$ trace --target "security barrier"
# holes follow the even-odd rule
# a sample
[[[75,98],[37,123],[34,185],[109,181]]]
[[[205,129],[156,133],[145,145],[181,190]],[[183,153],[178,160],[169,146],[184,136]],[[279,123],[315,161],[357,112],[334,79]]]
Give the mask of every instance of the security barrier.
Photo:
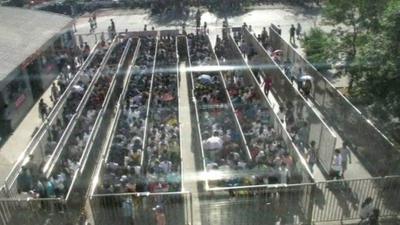
[[[165,220],[167,224],[185,225],[192,224],[191,217],[191,194],[186,192],[171,192],[167,193],[134,193],[114,194],[102,195],[98,194],[91,196],[89,200],[93,215],[94,220],[96,225],[110,225],[108,224],[123,225],[140,224],[147,225],[158,224],[159,220]]]
[[[243,40],[255,51],[256,55],[251,58],[248,62],[253,71],[258,71],[254,74],[263,73],[272,79],[272,86],[271,91],[274,95],[280,106],[294,111],[296,124],[301,128],[300,133],[296,138],[294,142],[300,151],[304,152],[304,148],[308,148],[311,141],[315,141],[318,152],[317,151],[319,161],[326,173],[330,171],[333,153],[337,144],[337,137],[318,114],[316,114],[312,107],[297,89],[294,88],[289,78],[285,76],[280,68],[272,59],[268,53],[252,34],[246,29],[243,30]]]
[[[294,170],[301,178],[296,182],[307,183],[312,183],[314,180],[313,175],[309,169],[306,161],[296,146],[293,142],[288,132],[285,128],[282,122],[274,111],[272,105],[269,101],[265,94],[259,87],[259,85],[253,73],[243,57],[234,40],[231,35],[227,35],[227,39],[224,43],[226,53],[223,55],[227,58],[227,63],[233,67],[238,68],[243,76],[244,83],[249,87],[253,88],[260,97],[261,95],[261,102],[262,108],[266,108],[264,110],[271,115],[272,125],[273,123],[274,128],[282,139],[286,146],[287,150],[294,159],[296,168]]]
[[[321,74],[304,58],[276,32],[273,23],[270,28],[270,41],[273,48],[282,50],[283,54],[282,61],[290,60],[291,64],[297,68],[302,68],[305,74],[309,75],[313,78],[314,88],[311,99],[332,127],[333,126],[343,140],[348,142],[353,150],[361,160],[360,160],[370,173],[374,176],[384,176],[398,173],[400,168],[398,163],[400,159],[400,152],[392,142],[383,134],[344,96]]]

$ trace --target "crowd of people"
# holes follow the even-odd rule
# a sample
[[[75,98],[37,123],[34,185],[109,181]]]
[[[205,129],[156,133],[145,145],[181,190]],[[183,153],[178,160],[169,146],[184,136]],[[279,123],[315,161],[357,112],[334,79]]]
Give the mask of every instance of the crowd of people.
[[[116,67],[117,58],[122,54],[123,46],[126,42],[117,44],[114,51],[110,56],[108,63],[100,74],[86,105],[83,110],[82,114],[68,139],[65,149],[63,149],[60,158],[48,179],[42,172],[43,167],[50,158],[67,126],[75,113],[80,102],[93,79],[95,72],[100,66],[102,60],[109,45],[103,42],[99,50],[86,69],[81,75],[80,79],[72,88],[71,92],[66,101],[59,119],[50,127],[50,131],[47,140],[45,154],[46,156],[39,166],[31,158],[28,163],[24,165],[17,181],[18,191],[26,193],[31,197],[42,198],[64,197],[69,187],[73,174],[79,167],[78,163],[88,140],[94,122],[99,111],[107,91],[108,86],[111,80],[111,76],[115,72],[113,67]]]
[[[83,155],[85,148],[89,142],[90,135],[94,128],[94,124],[102,106],[109,89],[112,79],[116,72],[117,65],[127,43],[128,39],[119,39],[119,41],[113,49],[103,68],[99,73],[97,81],[93,84],[94,86],[86,104],[83,109],[81,116],[79,117],[74,129],[68,139],[55,168],[52,172],[50,181],[54,182],[56,197],[64,197],[70,186],[70,182],[74,173],[82,166],[79,163]]]
[[[155,72],[153,80],[153,85],[150,109],[147,140],[146,143],[146,150],[148,155],[147,172],[146,176],[148,183],[148,191],[153,192],[181,191],[180,141],[180,137],[178,119],[178,108],[179,110],[177,91],[177,70],[176,72],[177,61],[175,37],[167,36],[161,36],[158,45]]]
[[[141,44],[138,56],[136,60],[133,74],[129,82],[123,106],[120,110],[120,116],[108,155],[106,166],[103,176],[102,182],[99,188],[99,193],[115,193],[138,192],[143,192],[147,190],[147,182],[143,172],[144,150],[144,140],[146,129],[146,117],[151,84],[152,72],[153,65],[156,48],[156,41],[155,37],[150,36],[146,37],[141,37]]]
[[[227,171],[230,175],[216,182],[215,185],[220,186],[234,186],[258,184],[288,183],[294,168],[294,160],[287,150],[284,142],[277,135],[271,122],[268,110],[260,105],[260,98],[254,88],[246,87],[243,75],[240,71],[230,71],[225,73],[225,78],[229,95],[230,95],[235,111],[237,117],[244,133],[250,152],[250,160],[248,157],[245,148],[241,143],[240,138],[240,134],[235,127],[232,116],[225,110],[221,110],[222,107],[214,107],[227,102],[226,94],[222,88],[222,84],[214,73],[208,80],[203,74],[195,74],[195,78],[198,82],[195,85],[195,94],[199,103],[200,113],[200,123],[202,131],[203,144],[203,148],[205,152],[207,169],[210,171],[217,170],[223,173]],[[203,65],[210,61],[211,57],[211,51],[201,44],[191,46],[192,51],[191,57],[194,61],[194,66],[199,65]],[[228,55],[224,55],[224,41],[219,39],[217,46],[221,51],[220,56],[223,62],[225,57],[231,57]],[[196,39],[201,39],[201,36],[189,39],[189,44],[194,44]],[[233,175],[228,171],[237,173],[243,175],[237,176]],[[207,40],[202,43],[207,45]]]

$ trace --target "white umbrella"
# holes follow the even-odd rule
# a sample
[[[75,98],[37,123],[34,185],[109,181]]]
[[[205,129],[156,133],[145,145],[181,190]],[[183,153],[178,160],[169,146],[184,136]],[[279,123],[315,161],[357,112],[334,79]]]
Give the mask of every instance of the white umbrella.
[[[197,79],[204,83],[212,83],[212,79],[210,75],[205,74],[201,74],[203,75],[200,75]]]
[[[300,77],[300,81],[313,80],[313,77],[309,75],[304,75]]]
[[[206,141],[208,146],[207,145],[208,149],[222,149],[223,147],[223,142],[221,138],[219,137],[214,136],[212,137],[211,137]]]

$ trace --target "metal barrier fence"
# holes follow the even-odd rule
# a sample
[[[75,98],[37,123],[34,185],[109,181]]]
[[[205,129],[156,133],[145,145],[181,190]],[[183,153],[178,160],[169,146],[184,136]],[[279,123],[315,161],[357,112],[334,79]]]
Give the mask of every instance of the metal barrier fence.
[[[383,218],[397,217],[400,213],[400,196],[397,194],[400,187],[400,176],[392,176],[390,177],[384,177],[365,179],[331,181],[316,183],[314,194],[314,203],[312,215],[312,221],[317,222],[351,220],[360,218],[360,210],[362,202],[368,197],[372,198],[374,208],[380,209],[380,217]]]
[[[20,225],[35,224],[40,225],[44,224],[49,225],[60,225],[73,224],[78,221],[78,217],[71,215],[79,215],[81,209],[67,207],[64,200],[55,198],[50,198],[46,199],[0,199],[0,225]]]
[[[296,221],[302,222],[304,224],[311,224],[310,220],[312,211],[312,194],[313,184],[302,184],[300,185],[293,185],[287,186],[285,185],[273,187],[269,186],[252,186],[236,188],[232,188],[225,190],[209,192],[201,196],[200,203],[200,208],[202,216],[202,225],[220,225],[224,224],[241,225],[269,224],[273,225],[281,218],[283,224],[297,224]]]
[[[304,148],[308,148],[311,141],[315,141],[317,149],[318,159],[324,170],[328,173],[331,167],[333,153],[337,143],[337,138],[333,131],[328,127],[318,114],[316,114],[312,107],[297,89],[294,88],[289,78],[285,76],[276,63],[272,59],[268,53],[252,34],[247,29],[243,29],[243,39],[255,52],[257,54],[247,61],[252,68],[256,73],[264,73],[265,75],[269,75],[272,80],[272,86],[271,91],[279,104],[288,110],[292,110],[295,118],[295,125],[300,130],[296,131],[299,135],[293,140],[300,151],[304,152]]]
[[[96,225],[108,225],[112,224],[117,225],[124,225],[139,224],[143,225],[164,224],[186,225],[193,224],[192,217],[191,205],[192,197],[191,193],[185,192],[155,193],[129,193],[110,195],[92,195],[89,200],[93,215],[94,220]],[[158,221],[164,221],[167,223],[161,223]]]
[[[271,116],[272,123],[279,136],[283,139],[283,141],[286,145],[288,151],[293,158],[295,163],[295,166],[293,175],[295,174],[300,176],[297,182],[306,183],[310,183],[314,182],[313,175],[309,169],[306,161],[298,149],[294,144],[290,135],[274,111],[271,103],[266,96],[264,92],[260,89],[256,79],[253,73],[243,57],[239,49],[231,35],[228,35],[226,41],[224,45],[226,52],[227,50],[226,58],[232,63],[240,69],[243,75],[244,82],[251,87],[254,87],[256,92],[261,98],[261,105],[267,109]]]
[[[200,207],[201,221],[203,225],[234,224],[242,225],[267,224],[273,224],[280,219],[285,224],[293,224],[297,221],[306,224],[318,222],[354,220],[359,220],[359,215],[362,202],[368,197],[372,198],[373,207],[379,209],[381,220],[390,218],[397,219],[400,214],[400,197],[398,193],[400,186],[400,176],[392,176],[367,179],[329,181],[312,184],[283,185],[269,186],[264,185],[254,186],[236,187],[199,193]],[[96,225],[105,225],[114,224],[118,225],[137,224],[156,224],[157,213],[163,214],[168,224],[192,224],[192,193],[184,192],[172,193],[149,193],[103,194],[95,194],[89,197],[90,208]],[[60,199],[26,199],[22,200],[0,198],[0,224],[9,225],[41,224],[62,225],[76,221],[78,217],[74,216],[80,211]]]
[[[375,176],[384,176],[398,173],[400,168],[398,163],[400,159],[400,152],[388,138],[383,134],[344,96],[311,64],[303,57],[275,31],[273,23],[270,28],[270,40],[271,44],[274,49],[279,49],[283,51],[283,56],[282,61],[289,59],[292,65],[297,68],[302,68],[305,74],[310,75],[313,79],[314,87],[312,93],[312,100],[320,111],[339,134],[343,140],[349,142],[352,146],[352,148],[370,173]]]
[[[44,121],[16,162],[4,181],[4,185],[8,188],[12,187],[15,183],[19,172],[21,171],[21,167],[30,160],[29,156],[33,154],[35,162],[39,165],[45,156],[45,148],[48,138],[51,134],[51,128],[57,120],[62,114],[64,106],[68,97],[71,93],[72,87],[81,79],[81,75],[89,66],[99,51],[98,47],[99,43],[96,43],[92,49],[89,55],[85,61],[76,73],[70,82],[66,89],[59,98],[57,102],[52,109],[49,114],[45,122]]]
[[[199,133],[199,138],[195,137],[194,141],[198,141],[200,145],[199,150],[201,150],[204,171],[207,175],[206,164],[206,157],[202,143],[203,143],[203,135],[205,131],[209,132],[204,124],[210,120],[205,116],[214,112],[219,115],[224,114],[229,122],[233,122],[234,125],[232,129],[232,136],[236,136],[239,140],[236,144],[238,144],[240,157],[247,162],[251,162],[251,155],[246,143],[245,139],[234,110],[232,104],[226,91],[226,86],[220,69],[218,60],[213,50],[209,36],[206,34],[201,34],[193,37],[194,38],[205,38],[209,51],[208,50],[210,60],[208,61],[206,66],[200,65],[192,65],[191,63],[190,54],[194,54],[192,53],[189,45],[189,66],[191,71],[197,74],[191,73],[192,88],[192,94],[195,104],[196,125],[198,129],[195,133]],[[209,73],[213,73],[218,81],[219,86],[213,88],[218,88],[224,101],[217,104],[199,104],[203,100],[199,98],[196,100],[196,84],[198,87],[199,82],[196,76],[198,76],[202,73]],[[205,186],[207,190],[211,186],[215,186],[219,182],[210,182],[212,179],[205,179]],[[213,178],[218,181],[221,178]],[[193,43],[196,40],[192,40]]]

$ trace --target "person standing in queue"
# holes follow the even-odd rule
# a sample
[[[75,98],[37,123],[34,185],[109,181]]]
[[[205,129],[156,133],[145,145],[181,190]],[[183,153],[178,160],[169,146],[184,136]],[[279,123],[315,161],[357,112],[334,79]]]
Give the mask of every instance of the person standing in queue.
[[[268,95],[270,91],[270,90],[272,87],[272,80],[270,76],[268,75],[267,74],[264,78],[264,80],[262,84],[263,86],[264,84],[264,92],[268,98]]]

